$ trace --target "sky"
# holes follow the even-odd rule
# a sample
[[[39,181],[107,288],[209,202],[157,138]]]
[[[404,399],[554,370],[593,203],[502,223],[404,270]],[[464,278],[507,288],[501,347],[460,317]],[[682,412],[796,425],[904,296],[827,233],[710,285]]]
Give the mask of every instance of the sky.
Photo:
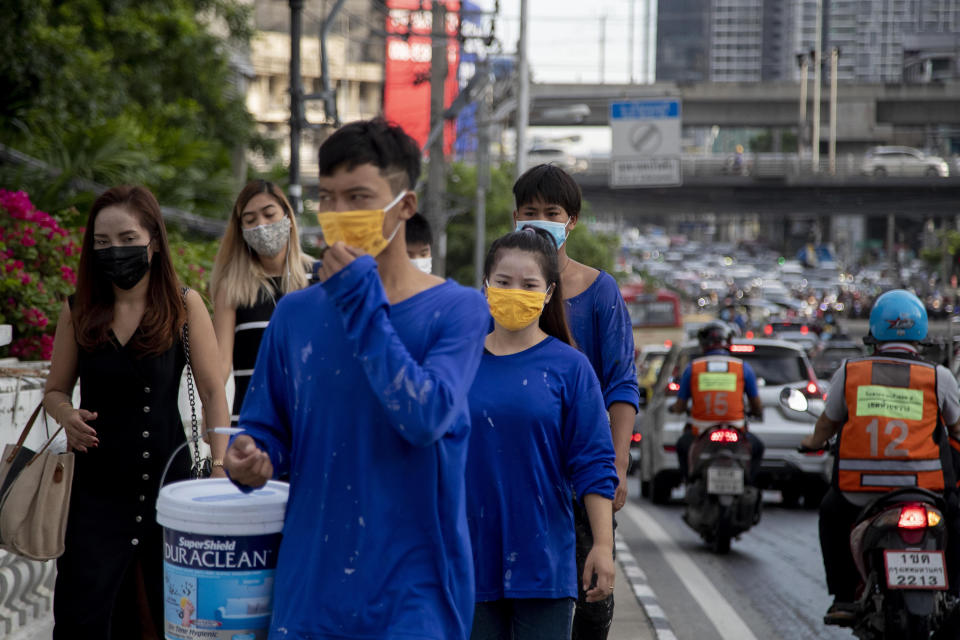
[[[632,3],[634,15],[633,77],[637,83],[653,82],[652,62],[655,49],[656,0],[528,0],[529,25],[528,30],[530,65],[535,82],[627,83],[630,79],[630,8]],[[519,33],[520,0],[500,0],[500,15],[496,24],[497,35],[507,54],[515,51]],[[492,0],[481,0],[489,9],[493,7]],[[601,53],[601,38],[605,31],[606,41]],[[602,16],[606,16],[606,29],[602,28]]]
[[[528,0],[528,51],[533,82],[572,83],[626,83],[630,81],[630,6],[632,1],[634,16],[633,81],[639,83],[653,82],[654,73],[652,63],[655,57],[656,0]],[[581,156],[609,153],[611,144],[610,127],[532,127],[529,132],[531,144],[549,144],[556,141],[569,152]],[[515,53],[519,32],[520,0],[500,0],[500,13],[496,25],[496,34],[506,54]],[[606,45],[601,59],[601,18],[606,15]],[[475,0],[487,9],[492,10],[494,0]]]

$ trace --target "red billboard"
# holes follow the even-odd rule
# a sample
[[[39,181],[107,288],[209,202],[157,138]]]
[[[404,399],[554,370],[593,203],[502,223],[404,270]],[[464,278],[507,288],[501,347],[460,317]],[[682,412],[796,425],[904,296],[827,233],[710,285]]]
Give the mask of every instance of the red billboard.
[[[386,52],[383,106],[385,118],[398,124],[423,147],[429,137],[430,123],[430,74],[432,47],[431,39],[432,17],[430,0],[386,0],[389,12],[386,22]],[[457,72],[460,53],[458,32],[460,0],[446,0],[447,16],[446,20],[448,73],[445,83],[445,107],[449,107],[458,92]],[[455,136],[455,122],[451,121],[444,127],[445,154],[451,152]]]

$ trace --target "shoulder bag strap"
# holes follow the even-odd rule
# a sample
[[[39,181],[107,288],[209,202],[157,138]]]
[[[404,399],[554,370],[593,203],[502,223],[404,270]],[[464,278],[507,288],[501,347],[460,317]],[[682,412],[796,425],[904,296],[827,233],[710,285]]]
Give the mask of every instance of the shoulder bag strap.
[[[30,460],[27,464],[29,467],[33,462],[39,458],[54,440],[63,428],[61,425],[57,430],[46,442],[37,452]]]
[[[15,446],[7,460],[8,464],[12,463],[20,449],[22,448],[27,437],[41,410],[43,406],[41,401],[32,413]]]
[[[189,319],[187,318],[182,328],[182,342],[186,360],[188,398],[191,410],[191,432],[193,447],[193,453],[195,468],[199,468],[200,463],[199,440],[199,429],[196,411],[194,382],[191,363],[189,339]],[[186,296],[189,290],[187,287],[183,287],[181,291],[185,310],[187,309]]]

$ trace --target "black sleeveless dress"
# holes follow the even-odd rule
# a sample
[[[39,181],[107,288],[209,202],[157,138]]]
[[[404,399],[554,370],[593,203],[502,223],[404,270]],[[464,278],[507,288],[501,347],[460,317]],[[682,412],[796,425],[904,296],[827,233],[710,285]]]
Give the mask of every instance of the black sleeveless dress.
[[[150,620],[143,603],[147,604],[159,637],[163,637],[162,529],[156,522],[156,504],[163,468],[175,449],[186,440],[177,403],[180,378],[186,360],[180,337],[162,354],[144,357],[135,351],[131,342],[122,346],[111,331],[110,341],[91,351],[79,349],[78,366],[81,394],[80,408],[99,413],[97,419],[89,423],[96,430],[100,445],[85,453],[76,451],[74,476],[64,555],[58,559],[54,607],[54,639],[140,638],[140,623]],[[190,461],[187,447],[176,456],[165,483],[189,478]]]
[[[236,427],[242,405],[256,361],[261,340],[274,310],[282,295],[282,276],[270,277],[270,291],[261,286],[255,305],[237,307],[235,314],[235,330],[233,352],[233,372],[235,388],[231,420],[231,425]]]

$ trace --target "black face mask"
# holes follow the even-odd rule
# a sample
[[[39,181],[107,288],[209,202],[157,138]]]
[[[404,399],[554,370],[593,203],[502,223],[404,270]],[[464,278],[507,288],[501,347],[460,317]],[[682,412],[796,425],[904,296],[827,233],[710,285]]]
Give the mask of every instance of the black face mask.
[[[110,247],[94,251],[95,264],[99,273],[121,289],[128,290],[134,287],[147,273],[150,267],[148,256],[147,245],[136,246]]]

